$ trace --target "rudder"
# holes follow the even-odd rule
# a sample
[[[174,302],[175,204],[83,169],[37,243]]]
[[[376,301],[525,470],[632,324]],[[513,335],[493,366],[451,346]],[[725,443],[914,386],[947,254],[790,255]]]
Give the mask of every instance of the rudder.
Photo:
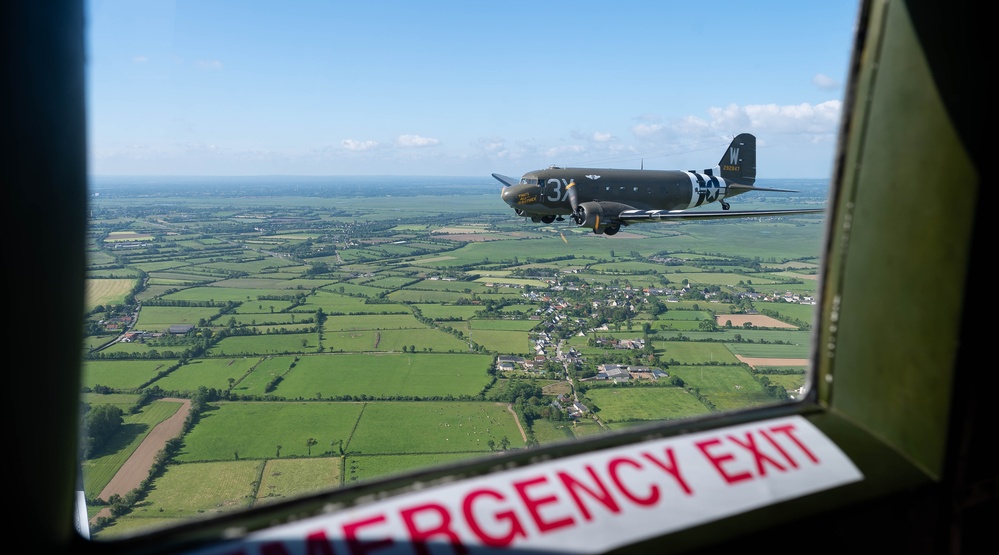
[[[720,174],[725,180],[746,185],[754,185],[756,176],[756,139],[754,135],[747,133],[743,133],[734,138],[719,161]]]

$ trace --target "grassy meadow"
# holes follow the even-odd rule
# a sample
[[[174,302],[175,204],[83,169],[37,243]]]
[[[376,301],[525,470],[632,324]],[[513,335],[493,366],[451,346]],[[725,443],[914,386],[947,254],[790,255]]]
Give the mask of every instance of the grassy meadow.
[[[96,538],[109,538],[433,466],[453,464],[510,450],[557,444],[657,421],[668,421],[777,402],[758,381],[760,375],[791,392],[806,383],[806,374],[767,373],[756,376],[736,356],[790,360],[808,358],[813,305],[783,302],[783,296],[814,294],[825,221],[811,216],[736,221],[666,223],[630,226],[615,237],[598,236],[576,226],[535,224],[512,213],[498,198],[492,180],[451,178],[390,187],[382,177],[358,183],[343,177],[322,192],[264,187],[258,194],[187,193],[169,186],[135,195],[126,185],[91,199],[95,238],[88,251],[87,332],[83,342],[83,401],[91,405],[112,404],[126,411],[122,425],[105,448],[83,463],[85,494],[93,500],[153,427],[177,410],[178,404],[155,399],[129,414],[144,392],[205,400],[203,411],[181,438],[181,446],[136,506],[97,531]],[[572,396],[574,385],[564,379],[543,380],[529,369],[497,375],[493,367],[499,355],[515,355],[543,362],[555,356],[559,342],[585,358],[565,368],[570,376],[606,361],[658,366],[683,380],[685,386],[591,385],[582,397],[600,410],[574,415],[555,409],[557,395]],[[772,315],[801,329],[711,328],[718,315],[751,312]],[[650,353],[589,345],[593,338],[640,339],[648,328]],[[111,321],[139,333],[131,342],[109,342],[121,332]],[[176,323],[195,326],[187,335],[168,332]],[[533,419],[519,419],[509,405],[533,412]],[[737,300],[750,293],[775,295],[754,301]]]

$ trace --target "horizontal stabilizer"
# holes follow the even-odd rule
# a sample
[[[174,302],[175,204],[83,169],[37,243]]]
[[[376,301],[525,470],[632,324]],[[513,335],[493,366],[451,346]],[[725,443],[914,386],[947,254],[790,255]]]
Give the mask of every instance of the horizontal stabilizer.
[[[823,207],[816,209],[784,209],[740,211],[732,210],[728,211],[682,210],[669,211],[665,210],[626,210],[620,213],[616,219],[624,223],[646,221],[676,220],[716,219],[758,217],[779,216],[822,213],[826,211]]]
[[[797,190],[793,190],[774,188],[767,188],[735,183],[728,183],[727,186],[730,189],[738,189],[744,192],[753,191],[780,192],[797,193]]]

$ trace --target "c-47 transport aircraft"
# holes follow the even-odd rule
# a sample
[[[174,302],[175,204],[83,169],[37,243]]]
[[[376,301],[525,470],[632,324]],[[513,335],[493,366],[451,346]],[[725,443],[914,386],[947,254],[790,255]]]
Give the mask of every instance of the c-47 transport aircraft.
[[[720,175],[716,176],[711,168],[702,171],[572,168],[555,166],[526,173],[518,180],[494,172],[492,176],[503,183],[502,199],[521,216],[530,218],[534,222],[550,223],[564,220],[563,216],[568,214],[578,226],[590,228],[597,234],[615,235],[621,226],[640,222],[679,219],[739,218],[824,212],[824,209],[798,209],[729,211],[728,198],[751,191],[796,192],[792,190],[756,187],[756,137],[744,132],[733,139],[718,164]],[[713,202],[720,203],[722,211],[697,210],[687,211]]]

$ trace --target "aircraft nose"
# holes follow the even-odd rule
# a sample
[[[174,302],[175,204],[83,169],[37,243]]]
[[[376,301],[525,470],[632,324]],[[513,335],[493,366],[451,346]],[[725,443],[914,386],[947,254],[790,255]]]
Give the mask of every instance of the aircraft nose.
[[[513,187],[509,186],[504,186],[501,192],[501,197],[503,201],[509,205],[513,205],[516,201],[516,193],[512,192]]]
[[[518,183],[520,184],[514,184],[504,187],[501,193],[501,197],[505,203],[515,208],[522,208],[527,205],[537,202],[539,192],[537,186],[530,184]]]

